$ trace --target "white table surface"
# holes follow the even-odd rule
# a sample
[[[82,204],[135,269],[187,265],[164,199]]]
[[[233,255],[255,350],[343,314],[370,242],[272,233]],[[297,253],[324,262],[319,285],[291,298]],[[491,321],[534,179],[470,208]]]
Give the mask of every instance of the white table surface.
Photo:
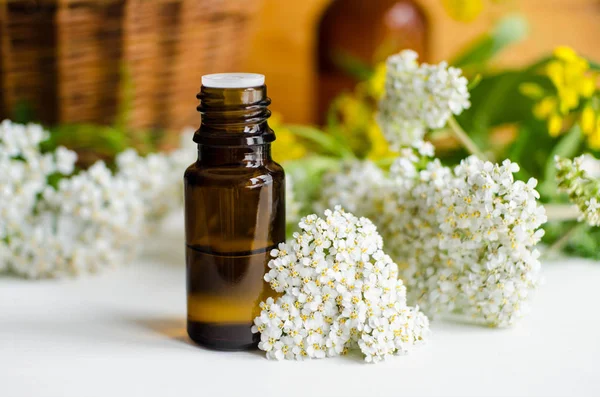
[[[545,283],[535,296],[532,313],[514,328],[501,330],[446,322],[433,322],[430,343],[407,356],[397,357],[374,366],[351,357],[297,362],[269,362],[259,351],[230,353],[210,351],[191,344],[185,333],[185,278],[182,233],[177,229],[162,234],[136,263],[94,275],[73,279],[32,281],[0,277],[0,397],[40,396],[80,397],[159,396],[406,396],[419,395],[478,396],[539,395],[600,396],[600,263],[573,259],[544,264]]]

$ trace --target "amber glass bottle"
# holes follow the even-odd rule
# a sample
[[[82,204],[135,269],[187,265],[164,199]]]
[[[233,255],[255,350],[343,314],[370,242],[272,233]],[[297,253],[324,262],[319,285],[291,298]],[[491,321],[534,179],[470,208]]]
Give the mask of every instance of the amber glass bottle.
[[[195,133],[194,140],[198,145],[198,160],[187,169],[184,177],[185,191],[186,245],[188,332],[191,339],[204,346],[224,350],[242,350],[256,346],[259,336],[251,333],[252,320],[259,312],[258,304],[270,294],[269,286],[263,281],[270,250],[285,239],[285,189],[284,172],[281,166],[272,160],[270,146],[275,137],[267,122],[270,112],[267,108],[270,103],[262,75],[250,74],[219,74],[203,76],[198,109],[202,115],[201,127]]]

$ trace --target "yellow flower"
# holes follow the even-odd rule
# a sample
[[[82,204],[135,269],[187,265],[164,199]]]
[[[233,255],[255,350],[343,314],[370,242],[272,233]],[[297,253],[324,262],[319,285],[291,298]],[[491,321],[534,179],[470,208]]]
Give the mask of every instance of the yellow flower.
[[[336,100],[336,104],[339,110],[339,115],[342,119],[343,125],[351,129],[362,129],[367,123],[370,112],[363,102],[353,95],[349,94],[343,94]]]
[[[548,126],[549,134],[553,137],[560,135],[562,128],[563,119],[558,115],[557,114],[553,114],[548,120]]]
[[[596,90],[596,74],[590,72],[590,67],[588,62],[569,47],[563,46],[556,48],[553,53],[553,59],[548,62],[543,73],[550,79],[555,90],[555,94],[546,93],[543,88],[534,83],[525,83],[520,86],[520,91],[525,95],[538,101],[533,108],[533,113],[536,118],[546,120],[549,134],[554,137],[558,136],[567,128],[563,128],[564,119],[578,109],[585,102],[583,109],[579,117],[579,122],[583,131],[588,137],[588,142],[591,147],[600,143],[600,130],[597,126],[597,120],[600,120],[595,109],[592,105],[593,101],[592,97]],[[567,119],[574,119],[572,116]]]
[[[567,61],[577,61],[579,58],[576,53],[571,47],[565,46],[557,46],[554,51],[553,54],[556,58],[561,59]]]
[[[483,0],[443,0],[443,5],[448,15],[455,20],[462,22],[470,22],[477,18],[483,9]]]
[[[368,94],[372,97],[376,99],[380,99],[384,93],[385,87],[385,82],[387,69],[384,61],[376,66],[375,70],[371,78],[367,81],[368,89]]]
[[[588,144],[590,148],[596,150],[600,150],[600,117],[596,117],[596,123],[595,130],[591,132],[591,133],[588,137]]]
[[[272,154],[275,161],[280,162],[302,158],[308,153],[305,147],[292,132],[283,125],[281,116],[279,114],[273,113],[269,121],[269,125],[274,131],[276,135],[276,139],[272,145]]]
[[[580,123],[582,130],[586,135],[590,135],[594,132],[595,128],[596,120],[596,116],[593,108],[589,104],[586,105],[581,114]]]
[[[556,89],[559,102],[559,109],[563,116],[579,106],[581,98],[588,98],[595,92],[596,78],[595,74],[589,74],[589,63],[583,58],[578,56],[574,50],[568,47],[561,46],[555,49],[554,54],[554,59],[547,64],[545,73],[552,82]]]
[[[337,97],[333,104],[334,113],[336,117],[338,132],[343,134],[348,143],[348,145],[357,156],[362,157],[369,151],[369,144],[367,134],[368,127],[370,122],[373,117],[373,110],[366,101],[354,94],[345,93]]]
[[[581,114],[580,121],[580,125],[582,130],[587,137],[589,147],[595,150],[600,150],[600,116],[594,109],[591,103],[588,103],[585,107]]]
[[[542,87],[537,84],[533,83],[525,82],[526,83],[522,83],[519,87],[520,92],[524,95],[533,99],[538,99],[543,97],[544,95],[544,91]]]
[[[381,130],[376,122],[372,120],[368,127],[367,131],[367,135],[370,141],[371,145],[370,149],[367,155],[367,158],[374,161],[388,157],[393,157],[397,155],[397,153],[391,150],[388,142],[385,138]]]
[[[533,112],[536,117],[540,119],[548,119],[552,114],[556,113],[557,105],[557,101],[555,97],[545,97],[541,101],[534,105]]]

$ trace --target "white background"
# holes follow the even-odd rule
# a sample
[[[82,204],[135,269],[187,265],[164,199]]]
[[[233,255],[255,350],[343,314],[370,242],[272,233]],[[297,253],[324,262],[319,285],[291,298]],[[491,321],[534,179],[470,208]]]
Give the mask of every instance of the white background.
[[[185,333],[185,274],[182,236],[179,227],[163,234],[136,263],[76,279],[31,281],[0,277],[0,397],[40,396],[80,397],[145,396],[331,396],[504,396],[513,395],[544,396],[600,396],[600,262],[571,259],[544,264],[545,283],[534,297],[532,313],[514,328],[501,330],[448,322],[433,322],[431,340],[427,345],[404,356],[374,365],[363,363],[357,356],[301,362],[275,362],[266,360],[260,351],[232,353],[210,351],[191,344]]]

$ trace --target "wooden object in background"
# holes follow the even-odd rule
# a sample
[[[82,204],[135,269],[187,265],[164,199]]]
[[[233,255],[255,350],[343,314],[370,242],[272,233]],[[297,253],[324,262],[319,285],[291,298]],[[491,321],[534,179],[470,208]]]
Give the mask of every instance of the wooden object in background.
[[[417,51],[422,59],[427,59],[428,29],[426,18],[419,6],[410,0],[373,0],[366,2],[362,0],[334,0],[326,9],[318,27],[317,78],[318,95],[316,113],[319,122],[324,122],[326,112],[332,100],[343,91],[351,91],[359,80],[350,74],[340,63],[356,61],[371,68],[384,60],[390,55],[407,48]]]
[[[47,124],[79,122],[106,124],[114,123],[119,109],[124,110],[128,127],[150,129],[176,129],[198,123],[195,95],[199,91],[201,74],[239,70],[247,50],[251,27],[261,0],[42,0],[36,1],[0,0],[0,89],[0,118],[13,117],[20,107],[30,108],[33,118]]]
[[[1,81],[0,120],[16,114],[34,113],[47,122],[52,123],[57,121],[57,99],[56,36],[54,20],[55,7],[44,3],[37,6],[30,2],[4,1],[0,2],[0,65]]]

